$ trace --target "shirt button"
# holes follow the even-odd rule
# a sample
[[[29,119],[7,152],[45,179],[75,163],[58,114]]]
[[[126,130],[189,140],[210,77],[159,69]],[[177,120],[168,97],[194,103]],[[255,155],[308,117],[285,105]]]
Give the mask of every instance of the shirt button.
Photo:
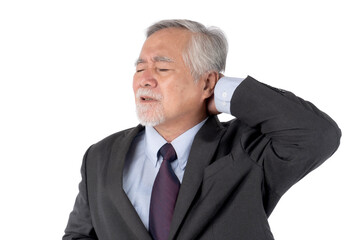
[[[227,103],[224,101],[222,103],[223,106],[226,106]]]
[[[222,95],[223,98],[226,98],[227,96],[227,92],[223,92]]]

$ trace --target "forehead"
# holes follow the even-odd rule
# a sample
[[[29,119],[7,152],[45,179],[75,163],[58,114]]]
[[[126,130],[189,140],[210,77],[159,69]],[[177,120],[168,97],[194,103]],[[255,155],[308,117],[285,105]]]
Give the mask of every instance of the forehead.
[[[189,41],[191,36],[191,32],[187,30],[183,29],[175,28],[166,28],[168,29],[163,29],[156,32],[149,36],[144,43],[140,54],[140,58],[143,58],[149,55],[153,58],[155,56],[164,56],[172,59],[179,57],[175,55],[181,55],[183,51],[187,45]]]

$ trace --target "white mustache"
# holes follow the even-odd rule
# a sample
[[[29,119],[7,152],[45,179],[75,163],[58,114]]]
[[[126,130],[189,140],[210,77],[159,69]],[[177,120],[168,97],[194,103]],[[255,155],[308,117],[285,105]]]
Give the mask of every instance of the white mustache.
[[[160,94],[152,92],[150,89],[139,88],[136,93],[136,98],[138,99],[142,97],[143,96],[145,96],[151,98],[155,100],[162,100],[163,96]]]

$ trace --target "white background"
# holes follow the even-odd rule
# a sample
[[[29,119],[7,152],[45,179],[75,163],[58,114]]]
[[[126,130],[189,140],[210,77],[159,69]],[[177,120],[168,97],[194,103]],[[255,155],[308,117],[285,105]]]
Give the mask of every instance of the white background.
[[[29,1],[3,0],[0,4],[0,162],[0,217],[1,239],[60,239],[74,202],[80,177],[79,171],[83,154],[89,145],[114,132],[137,125],[132,93],[132,79],[135,61],[145,38],[144,33],[147,26],[161,19],[174,18],[186,18],[222,28],[228,37],[230,47],[225,75],[237,77],[251,76],[270,85],[289,90],[312,102],[335,119],[343,131],[341,147],[330,160],[291,189],[282,199],[269,219],[275,238],[279,240],[360,239],[358,228],[360,224],[359,169],[359,95],[360,39],[359,35],[360,11],[355,0],[327,1],[312,0],[294,1],[228,1],[196,0],[166,1],[157,0],[127,1]]]

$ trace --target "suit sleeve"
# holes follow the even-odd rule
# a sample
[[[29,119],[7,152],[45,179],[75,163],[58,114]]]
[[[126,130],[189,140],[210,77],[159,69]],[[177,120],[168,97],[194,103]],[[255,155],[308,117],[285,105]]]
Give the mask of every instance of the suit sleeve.
[[[249,155],[253,161],[262,166],[264,177],[264,202],[267,213],[269,215],[282,195],[294,184],[302,178],[308,173],[320,165],[335,152],[338,147],[340,142],[341,132],[336,123],[327,115],[319,110],[311,103],[303,100],[290,92],[274,88],[259,82],[248,76],[236,89],[231,100],[231,114],[244,123],[249,126],[241,139],[242,146]]]
[[[65,234],[62,239],[65,240],[73,240],[77,239],[86,240],[91,240],[98,239],[95,232],[92,222],[87,193],[87,186],[86,161],[88,152],[89,152],[90,147],[84,155],[82,166],[81,169],[81,173],[82,179],[79,185],[79,192],[76,198],[75,203],[73,210],[70,214],[67,226],[65,230]]]

